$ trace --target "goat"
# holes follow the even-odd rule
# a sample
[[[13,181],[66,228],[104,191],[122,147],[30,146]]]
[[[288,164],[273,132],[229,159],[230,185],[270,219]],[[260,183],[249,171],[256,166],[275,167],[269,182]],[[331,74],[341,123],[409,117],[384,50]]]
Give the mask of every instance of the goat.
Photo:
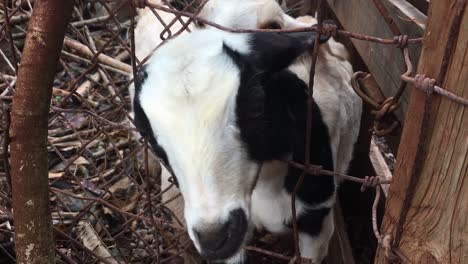
[[[209,0],[199,16],[210,21],[234,28],[266,28],[270,29],[293,28],[309,26],[315,23],[312,17],[308,17],[307,24],[303,23],[304,16],[297,21],[284,13],[283,8],[284,0],[281,7],[275,0],[243,0],[237,1],[215,0]],[[151,54],[162,42],[160,35],[163,31],[164,27],[149,8],[138,9],[139,20],[135,30],[135,46],[136,57],[141,61]],[[176,216],[180,220],[184,223],[183,206],[183,198],[180,196],[174,199],[178,194],[178,190],[170,187],[170,173],[163,167],[161,174],[161,189],[170,189],[162,195],[162,199]],[[161,11],[157,13],[167,26],[175,17],[172,13]],[[178,20],[171,28],[172,33],[180,30],[182,26]],[[154,156],[150,156],[150,171],[157,171],[151,165],[157,161]],[[149,0],[148,2],[155,4],[164,5],[161,0]],[[134,87],[130,86],[130,93],[131,100],[133,101]],[[191,23],[188,28],[191,30],[197,29]],[[204,27],[204,25],[196,24],[200,27]],[[182,18],[185,23],[188,19]],[[185,30],[182,34],[186,34]]]
[[[309,80],[310,55],[302,55],[313,38],[314,33],[292,34],[231,34],[207,28],[172,40],[160,48],[145,68],[146,78],[134,97],[135,122],[138,129],[149,138],[154,150],[173,168],[185,201],[185,215],[189,234],[200,253],[209,259],[242,262],[244,256],[240,248],[246,243],[254,226],[278,233],[290,230],[291,219],[290,194],[301,171],[274,160],[292,157],[295,162],[304,162],[305,115],[306,85]],[[333,171],[346,172],[358,133],[361,101],[350,89],[352,69],[347,60],[347,53],[342,45],[330,39],[320,50],[315,79],[311,161]],[[333,217],[331,209],[335,200],[337,181],[327,176],[306,177],[298,193],[297,208],[301,254],[319,262],[325,257],[333,228]],[[259,27],[258,19],[237,21],[228,15],[211,19],[228,27],[241,21],[246,24],[233,26],[249,28]],[[297,25],[303,23],[283,15],[275,23],[286,29],[288,24]],[[208,17],[215,12],[201,13]]]

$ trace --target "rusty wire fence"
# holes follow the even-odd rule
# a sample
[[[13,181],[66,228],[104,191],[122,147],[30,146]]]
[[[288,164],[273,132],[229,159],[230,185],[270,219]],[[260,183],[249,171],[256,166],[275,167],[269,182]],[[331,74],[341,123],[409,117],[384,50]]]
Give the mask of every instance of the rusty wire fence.
[[[397,94],[381,103],[375,102],[360,90],[357,80],[363,77],[364,73],[356,73],[353,81],[356,92],[373,107],[377,132],[381,134],[389,133],[396,125],[383,129],[379,127],[378,122],[397,109],[400,96],[408,83],[415,83],[414,87],[425,90],[429,102],[435,93],[468,106],[467,100],[449,93],[429,79],[419,75],[413,77],[413,69],[407,46],[421,43],[421,38],[411,39],[401,34],[379,0],[372,0],[386,19],[395,35],[394,39],[382,39],[377,36],[368,36],[337,29],[335,25],[317,24],[319,26],[289,30],[249,30],[226,28],[197,16],[207,0],[193,1],[181,11],[170,5],[161,5],[142,0],[127,1],[117,0],[76,0],[72,19],[68,27],[53,89],[53,96],[49,114],[48,156],[49,160],[50,200],[58,260],[64,263],[183,263],[182,252],[193,250],[182,223],[167,207],[161,198],[162,194],[175,187],[173,183],[161,190],[159,163],[148,162],[151,150],[144,139],[136,137],[129,110],[130,103],[128,89],[134,80],[132,76],[147,59],[138,60],[135,56],[134,33],[136,8],[147,8],[163,23],[157,12],[167,12],[175,14],[174,20],[165,26],[166,30],[160,34],[162,39],[170,39],[188,30],[188,24],[197,22],[233,32],[278,31],[314,31],[320,34],[338,35],[388,45],[394,45],[402,51],[407,70],[402,76],[401,86]],[[0,42],[0,100],[1,104],[0,191],[0,263],[14,263],[14,228],[9,180],[8,147],[9,113],[15,88],[17,64],[20,59],[28,21],[33,7],[33,0],[5,1],[3,3]],[[410,185],[395,239],[378,231],[376,216],[376,207],[381,193],[380,184],[389,184],[390,180],[375,176],[362,179],[325,170],[314,164],[299,164],[289,161],[284,162],[303,170],[295,190],[299,188],[304,177],[316,175],[327,175],[353,181],[364,187],[376,187],[376,196],[372,212],[372,223],[376,238],[385,251],[388,258],[408,262],[398,249],[398,243],[414,185]],[[251,246],[246,249],[265,255],[268,264],[274,260],[293,263],[300,260],[297,242],[297,227],[293,218],[294,236],[294,251],[288,255]],[[313,95],[313,77],[318,45],[314,47],[309,96]],[[306,148],[310,145],[310,133],[307,133]],[[318,19],[322,21],[320,4],[319,0]],[[170,30],[174,24],[180,25],[179,30]],[[426,124],[428,115],[427,110],[424,117]],[[454,18],[454,30],[458,27]],[[295,204],[293,194],[292,211]],[[451,54],[448,48],[446,58]],[[414,168],[413,176],[419,168]]]
[[[129,99],[128,88],[132,81],[130,31],[131,23],[129,16],[131,11],[128,1],[76,1],[72,18],[69,24],[53,88],[53,96],[49,114],[48,156],[49,160],[50,201],[56,243],[56,252],[60,260],[66,263],[168,263],[175,260],[190,244],[179,221],[173,219],[170,211],[162,204],[158,164],[152,164],[150,169],[145,162],[149,149],[143,139],[135,138],[129,110]],[[27,25],[35,1],[5,1],[9,8],[3,8],[1,43],[2,68],[0,77],[2,134],[1,160],[7,162],[9,114],[16,80],[16,66],[20,58]],[[1,165],[0,214],[0,263],[14,263],[14,225],[12,215],[8,163],[3,161]]]

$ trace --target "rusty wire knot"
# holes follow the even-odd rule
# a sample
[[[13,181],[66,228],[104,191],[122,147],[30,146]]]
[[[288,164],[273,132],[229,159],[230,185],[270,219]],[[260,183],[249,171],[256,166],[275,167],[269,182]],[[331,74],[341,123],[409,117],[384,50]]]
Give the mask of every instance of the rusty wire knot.
[[[318,176],[316,175],[321,175],[323,170],[323,167],[318,165],[309,165],[307,168],[307,173],[313,175]]]
[[[425,76],[425,74],[416,74],[414,78],[415,81],[414,82],[415,87],[429,94],[431,94],[434,92],[435,88],[435,83],[436,83],[435,79],[430,78]]]
[[[414,78],[407,75],[402,75],[402,79],[406,82],[413,83],[415,88],[416,88],[430,94],[435,93],[448,99],[451,101],[463,106],[468,106],[468,98],[463,97],[455,94],[437,85],[435,80],[426,76],[422,74],[417,74]]]
[[[393,120],[393,122],[389,126],[382,128],[382,123],[381,121],[385,118],[389,117],[391,113],[392,113],[400,107],[400,102],[393,97],[388,97],[385,101],[381,103],[381,106],[379,110],[373,110],[372,109],[371,114],[373,114],[375,118],[373,128],[374,133],[378,136],[383,136],[387,135],[391,133],[398,127],[400,123],[397,119]]]
[[[323,20],[321,31],[320,29],[318,33],[320,34],[327,37],[336,37],[338,34],[338,28],[336,24],[334,24],[332,20],[325,20],[324,22]]]
[[[365,192],[367,188],[371,187],[375,188],[380,185],[381,179],[379,176],[365,176],[364,181],[362,184],[360,191],[363,192]]]
[[[375,117],[377,120],[381,120],[384,116],[395,111],[396,110],[400,107],[400,102],[393,97],[390,97],[386,99],[380,104],[380,109],[371,111],[371,112]]]
[[[361,97],[363,101],[367,103],[375,109],[370,111],[374,118],[374,122],[372,130],[376,135],[380,136],[384,136],[389,134],[396,130],[399,127],[400,123],[392,114],[400,107],[399,97],[389,97],[382,101],[378,98],[374,99],[363,90],[360,84],[361,81],[372,76],[366,72],[359,71],[355,73],[354,72],[351,82],[353,90]],[[378,91],[374,91],[371,93],[375,95],[380,93],[380,92],[377,87],[368,86],[367,90],[373,89]],[[392,124],[384,126],[383,123],[391,123]]]
[[[409,38],[408,35],[399,35],[394,37],[394,42],[397,48],[403,49],[407,47],[409,42]]]

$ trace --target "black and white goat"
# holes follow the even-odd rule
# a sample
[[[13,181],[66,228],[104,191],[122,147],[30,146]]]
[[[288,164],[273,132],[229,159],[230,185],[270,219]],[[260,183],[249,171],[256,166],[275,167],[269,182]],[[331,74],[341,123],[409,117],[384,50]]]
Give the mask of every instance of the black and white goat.
[[[171,40],[159,48],[144,69],[145,80],[136,90],[134,101],[135,123],[140,132],[148,137],[155,151],[173,169],[185,202],[185,218],[189,234],[199,252],[207,258],[214,260],[226,260],[230,263],[243,262],[242,246],[248,242],[249,235],[254,227],[277,233],[291,231],[291,192],[301,172],[275,160],[289,158],[300,163],[304,163],[307,86],[309,79],[310,56],[305,54],[316,35],[312,33],[278,34],[272,33],[242,34],[225,33],[215,29],[203,29]],[[352,69],[343,46],[331,39],[320,47],[315,79],[312,127],[311,162],[338,172],[346,172],[350,161],[360,125],[361,102],[350,87]],[[301,254],[319,263],[326,255],[333,228],[332,208],[335,200],[337,182],[333,178],[326,176],[306,177],[296,200]],[[257,27],[259,20],[236,20],[243,15],[226,16],[211,19],[226,26]],[[294,23],[293,19],[282,16],[283,20],[274,21],[283,28],[288,23]],[[237,24],[244,22],[247,26]]]

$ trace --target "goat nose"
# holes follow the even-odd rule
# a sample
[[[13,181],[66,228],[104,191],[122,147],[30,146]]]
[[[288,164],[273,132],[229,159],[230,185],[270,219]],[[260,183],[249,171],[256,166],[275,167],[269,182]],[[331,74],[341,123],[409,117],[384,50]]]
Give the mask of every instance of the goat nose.
[[[201,247],[205,250],[212,251],[216,251],[223,247],[228,237],[229,221],[223,224],[211,226],[209,229],[201,230],[194,230],[195,235],[196,235]]]
[[[240,207],[230,212],[228,220],[223,223],[217,223],[210,225],[203,224],[204,229],[198,229],[194,228],[193,231],[196,240],[200,244],[199,253],[208,260],[224,260],[231,257],[238,252],[243,243],[247,231],[248,223],[246,214]]]

